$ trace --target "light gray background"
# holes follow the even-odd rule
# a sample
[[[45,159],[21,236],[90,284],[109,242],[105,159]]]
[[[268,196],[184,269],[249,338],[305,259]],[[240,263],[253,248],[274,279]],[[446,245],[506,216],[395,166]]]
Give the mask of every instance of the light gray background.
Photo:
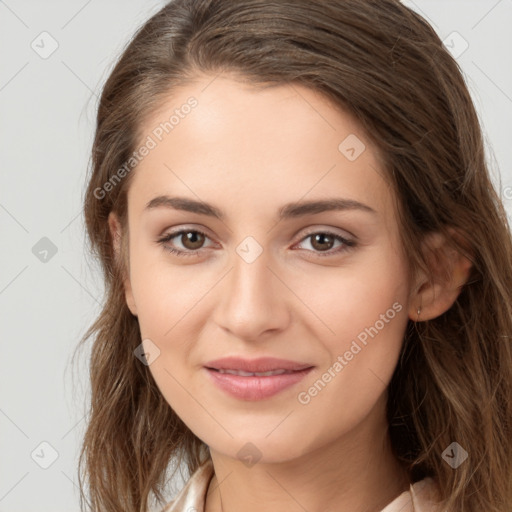
[[[82,354],[79,367],[73,367],[70,360],[73,348],[99,311],[103,289],[98,268],[86,259],[81,205],[93,133],[96,104],[100,89],[120,52],[136,29],[166,2],[153,0],[81,0],[53,1],[0,0],[0,146],[1,150],[0,191],[1,260],[0,287],[1,335],[0,386],[0,512],[70,512],[79,510],[76,470],[79,445],[85,426],[83,421],[88,393],[87,354]],[[403,2],[427,17],[440,36],[460,53],[468,43],[468,47],[457,59],[463,70],[483,124],[495,183],[503,196],[510,218],[512,210],[512,167],[511,132],[512,110],[512,0],[410,0]],[[41,238],[46,237],[56,246],[56,254],[37,254]],[[51,49],[52,37],[59,46],[47,59],[39,54]],[[72,380],[73,369],[79,372],[78,382]]]

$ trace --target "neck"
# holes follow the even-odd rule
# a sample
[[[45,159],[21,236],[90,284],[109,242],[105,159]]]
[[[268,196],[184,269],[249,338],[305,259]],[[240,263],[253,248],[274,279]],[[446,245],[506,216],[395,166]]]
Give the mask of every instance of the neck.
[[[345,435],[291,460],[269,463],[262,460],[250,467],[245,466],[242,462],[210,449],[215,474],[210,483],[206,501],[205,512],[233,512],[241,510],[245,512],[280,512],[284,510],[307,510],[311,512],[379,512],[396,497],[409,488],[410,482],[407,473],[393,455],[384,415],[380,414],[383,421],[376,423],[374,415],[380,411],[378,407],[360,424]]]

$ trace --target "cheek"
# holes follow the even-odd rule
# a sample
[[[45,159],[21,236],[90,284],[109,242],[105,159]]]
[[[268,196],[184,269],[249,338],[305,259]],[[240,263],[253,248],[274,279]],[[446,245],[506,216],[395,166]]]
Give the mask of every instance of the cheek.
[[[322,421],[327,435],[334,438],[340,431],[347,432],[355,428],[373,409],[386,390],[393,374],[401,351],[405,329],[408,321],[405,307],[398,301],[385,300],[384,296],[370,304],[367,300],[364,308],[360,306],[354,310],[346,310],[338,316],[338,321],[335,327],[336,335],[331,337],[323,336],[322,343],[329,354],[329,360],[305,381],[299,390],[296,399],[305,421]]]
[[[197,279],[197,271],[194,272],[194,265],[182,266],[168,263],[163,250],[151,251],[140,249],[132,251],[131,260],[131,286],[137,308],[137,312],[142,336],[161,340],[171,337],[174,330],[179,329],[179,322],[192,312],[206,292],[213,286],[214,281],[209,285],[208,275],[203,275],[201,279]]]
[[[355,421],[367,414],[388,385],[398,361],[408,320],[407,309],[407,284],[403,262],[391,251],[381,253],[374,261],[368,260],[329,282],[329,297],[325,298],[322,306],[317,298],[317,307],[322,308],[322,318],[331,330],[330,334],[324,329],[319,339],[329,355],[329,359],[302,387],[303,394],[298,403],[311,407],[310,413],[318,414],[329,405],[335,404],[341,406],[332,411],[339,423],[351,418]]]
[[[300,297],[305,297],[308,306],[322,322],[315,322],[316,335],[328,349],[330,353],[344,351],[346,346],[350,345],[350,340],[358,338],[364,343],[365,337],[369,337],[368,329],[376,324],[379,338],[390,337],[388,344],[395,340],[400,343],[407,319],[405,313],[407,309],[408,291],[405,262],[401,258],[390,246],[376,246],[337,268],[332,267],[304,277],[296,276],[294,282],[294,289]]]
[[[193,370],[187,365],[195,340],[200,335],[194,330],[200,327],[198,322],[191,322],[192,315],[196,314],[198,304],[206,292],[206,284],[198,287],[198,279],[194,280],[192,266],[184,267],[166,264],[165,255],[157,256],[141,249],[133,252],[131,256],[131,282],[142,340],[149,339],[155,345],[150,345],[153,354],[159,353],[148,367],[156,384],[166,400],[180,417],[185,418],[193,423],[201,421],[201,409],[191,408],[191,396],[188,390],[190,381],[193,377]]]
[[[332,405],[341,406],[331,413],[337,418],[334,423],[338,425],[361,420],[374,405],[389,383],[396,366],[401,350],[408,318],[404,304],[391,286],[364,297],[361,289],[355,290],[346,301],[338,301],[335,307],[331,306],[331,314],[325,316],[332,332],[326,333],[325,329],[317,331],[316,337],[319,341],[318,353],[322,354],[319,367],[304,383],[300,390],[304,395],[297,395],[297,402],[302,405],[315,402],[309,413],[314,418],[330,410]]]

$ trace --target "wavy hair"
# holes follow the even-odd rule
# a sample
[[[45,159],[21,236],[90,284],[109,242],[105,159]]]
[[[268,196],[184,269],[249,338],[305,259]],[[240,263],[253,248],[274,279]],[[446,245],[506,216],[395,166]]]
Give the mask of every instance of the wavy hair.
[[[439,232],[472,263],[470,276],[452,307],[439,317],[423,322],[408,322],[402,352],[390,384],[387,412],[393,451],[415,481],[428,475],[435,479],[449,512],[509,512],[512,508],[512,246],[510,227],[500,194],[492,183],[479,120],[459,66],[430,25],[420,16],[396,0],[173,0],[144,23],[126,45],[102,88],[83,210],[91,254],[99,260],[105,284],[104,309],[80,341],[93,340],[90,362],[91,403],[79,461],[80,502],[99,512],[147,512],[151,498],[162,503],[170,462],[185,463],[190,474],[209,457],[207,446],[189,430],[164,399],[147,368],[132,353],[141,342],[138,320],[128,311],[122,282],[127,270],[127,237],[121,240],[121,257],[116,260],[107,220],[110,212],[116,212],[126,228],[127,191],[136,168],[106,192],[102,185],[113,179],[144,137],[142,127],[177,87],[186,84],[200,73],[232,72],[257,85],[301,84],[319,92],[353,114],[383,156],[383,167],[397,202],[402,243],[411,271],[427,270],[434,279],[431,261],[420,247],[427,234]],[[442,452],[455,440],[470,454],[467,461],[454,470],[442,458]]]

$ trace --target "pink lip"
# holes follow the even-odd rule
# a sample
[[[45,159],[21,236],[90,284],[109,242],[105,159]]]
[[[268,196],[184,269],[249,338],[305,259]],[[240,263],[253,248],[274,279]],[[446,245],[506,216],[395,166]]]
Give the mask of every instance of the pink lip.
[[[313,368],[313,366],[274,358],[262,358],[250,361],[239,358],[227,358],[206,363],[205,369],[212,380],[219,388],[238,399],[253,401],[269,398],[301,381]],[[221,373],[217,369],[224,369],[241,370],[247,372],[264,372],[282,369],[287,370],[287,373],[270,376],[244,376]]]

